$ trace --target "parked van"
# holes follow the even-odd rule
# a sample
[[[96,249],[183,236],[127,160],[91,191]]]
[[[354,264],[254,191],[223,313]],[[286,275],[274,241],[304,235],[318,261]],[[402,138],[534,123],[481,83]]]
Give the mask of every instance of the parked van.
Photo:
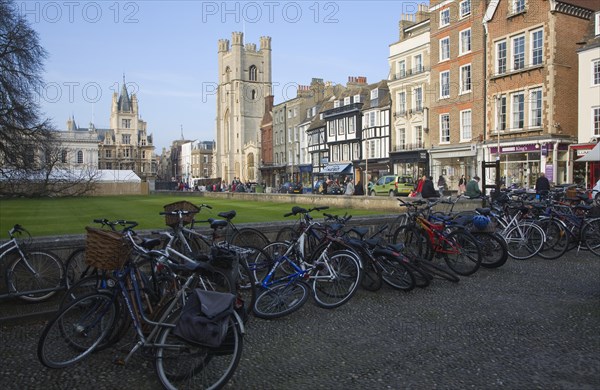
[[[415,187],[413,178],[409,176],[403,176],[388,175],[380,177],[370,190],[370,196],[381,195],[393,197],[396,196],[407,196]]]

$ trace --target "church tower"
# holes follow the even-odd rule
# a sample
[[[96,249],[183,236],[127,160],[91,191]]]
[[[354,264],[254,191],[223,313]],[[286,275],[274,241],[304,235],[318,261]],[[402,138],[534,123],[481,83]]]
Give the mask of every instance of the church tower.
[[[233,32],[231,42],[225,38],[218,41],[218,72],[219,70],[217,98],[216,135],[216,145],[214,155],[215,168],[213,172],[229,184],[235,177],[243,181],[259,181],[260,147],[260,126],[264,111],[264,97],[272,94],[271,65],[271,37],[261,37],[259,50],[254,43],[243,44],[243,32]]]

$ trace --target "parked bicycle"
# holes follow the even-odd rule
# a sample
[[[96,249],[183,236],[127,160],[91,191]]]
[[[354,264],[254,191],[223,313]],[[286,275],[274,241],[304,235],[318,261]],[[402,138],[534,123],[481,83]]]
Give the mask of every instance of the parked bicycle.
[[[27,245],[31,238],[29,232],[17,223],[9,232],[10,240],[0,246],[0,262],[10,261],[6,268],[6,277],[7,292],[0,294],[0,299],[16,297],[29,302],[38,302],[46,300],[53,296],[58,291],[66,288],[66,282],[64,276],[64,268],[62,262],[57,256],[47,251],[27,249]]]

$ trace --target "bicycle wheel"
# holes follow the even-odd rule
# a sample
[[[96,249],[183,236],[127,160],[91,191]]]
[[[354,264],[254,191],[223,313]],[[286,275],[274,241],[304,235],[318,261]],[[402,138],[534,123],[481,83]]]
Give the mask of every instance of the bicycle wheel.
[[[600,218],[595,218],[597,219],[592,219],[585,222],[581,230],[582,234],[582,241],[585,246],[593,253],[598,256],[600,256]]]
[[[255,316],[265,319],[272,319],[279,318],[292,313],[299,309],[305,303],[308,298],[308,287],[304,282],[298,281],[293,281],[287,284],[281,283],[260,291],[254,305],[254,312]]]
[[[404,291],[410,291],[415,288],[416,283],[415,278],[411,270],[408,268],[401,262],[398,259],[382,256],[378,258],[381,269],[381,275],[384,282],[393,288]]]
[[[506,243],[502,237],[496,233],[471,231],[471,233],[476,240],[481,251],[482,257],[481,266],[485,268],[498,268],[505,264],[508,258],[508,252]]]
[[[69,288],[85,277],[97,273],[96,268],[88,266],[85,262],[85,248],[78,248],[71,253],[65,264],[66,287]]]
[[[76,363],[92,353],[111,331],[116,320],[120,315],[118,307],[114,302],[112,295],[105,292],[95,292],[79,298],[61,309],[57,315],[45,326],[39,339],[37,351],[38,358],[43,365],[50,368],[63,368]]]
[[[298,238],[299,234],[297,230],[291,227],[283,227],[278,233],[275,240],[277,242],[285,241],[290,242]]]
[[[263,248],[271,242],[263,233],[256,229],[250,228],[242,228],[233,233],[230,242],[231,244],[243,247]]]
[[[471,275],[477,271],[481,265],[482,257],[477,240],[468,232],[461,230],[455,230],[447,235],[445,240],[442,241],[442,255],[449,268],[458,275],[467,276]]]
[[[155,371],[162,385],[167,389],[218,389],[224,386],[233,375],[239,363],[243,348],[243,335],[241,326],[233,314],[229,319],[227,335],[222,345],[216,349],[188,342],[178,337],[173,334],[173,327],[168,327],[161,331],[157,341],[160,346],[156,348],[155,357]],[[172,315],[168,322],[175,323],[179,319],[180,311]]]
[[[361,280],[361,287],[368,291],[378,291],[382,286],[382,281],[381,272],[377,265],[369,258],[366,262],[366,264],[363,269],[363,276]]]
[[[294,249],[288,253],[288,250],[292,244],[287,242],[273,242],[264,247],[263,251],[267,258],[260,257],[259,260],[255,259],[254,265],[249,267],[251,271],[254,269],[254,274],[259,285],[270,271],[277,260],[281,261],[271,278],[272,281],[296,273],[296,269],[289,262],[293,262],[297,265],[301,263],[300,254]]]
[[[361,265],[354,253],[346,250],[340,250],[330,254],[324,253],[314,262],[317,270],[315,274],[311,275],[313,296],[318,306],[329,309],[339,307],[348,301],[356,292],[361,280],[362,274]]]
[[[541,249],[538,253],[539,256],[545,259],[556,259],[562,256],[568,250],[569,235],[562,224],[553,219],[548,218],[535,222],[545,231],[546,239]]]
[[[238,275],[235,282],[236,286],[236,297],[237,295],[236,307],[243,310],[242,318],[245,322],[252,311],[254,306],[254,303],[256,299],[257,287],[254,280],[254,277],[245,262],[240,262],[239,264]]]
[[[398,228],[393,236],[393,243],[397,244],[401,243],[405,246],[403,252],[409,256],[424,259],[430,259],[432,255],[432,248],[430,240],[428,236],[415,226],[410,225],[406,225]]]
[[[53,296],[59,290],[63,287],[64,279],[64,270],[62,262],[54,255],[48,252],[38,251],[33,251],[29,252],[24,252],[26,259],[19,257],[9,266],[7,270],[9,291],[22,292],[28,292],[27,294],[19,296],[20,299],[30,302],[37,302],[45,300]]]
[[[511,227],[504,237],[507,244],[508,253],[512,258],[520,260],[528,259],[536,255],[543,248],[545,236],[543,230],[537,225],[531,222],[525,222],[520,222],[518,226]]]
[[[450,270],[449,270],[442,266],[435,264],[430,261],[419,261],[418,266],[423,272],[429,275],[431,279],[436,278],[441,279],[455,283],[459,282],[460,278]]]

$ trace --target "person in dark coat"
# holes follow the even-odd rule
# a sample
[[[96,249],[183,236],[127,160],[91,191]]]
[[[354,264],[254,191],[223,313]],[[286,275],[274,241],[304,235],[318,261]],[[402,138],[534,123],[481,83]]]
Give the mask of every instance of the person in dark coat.
[[[439,197],[439,192],[435,190],[432,177],[428,177],[423,183],[421,194],[422,198],[430,198]]]
[[[545,197],[550,191],[550,182],[544,173],[545,172],[541,172],[539,177],[538,178],[535,183],[535,191],[537,195],[538,193],[541,197]]]
[[[545,175],[544,173],[540,173],[540,175],[536,182],[535,187],[536,191],[538,194],[543,193],[547,193],[550,189],[550,185],[549,181]]]

